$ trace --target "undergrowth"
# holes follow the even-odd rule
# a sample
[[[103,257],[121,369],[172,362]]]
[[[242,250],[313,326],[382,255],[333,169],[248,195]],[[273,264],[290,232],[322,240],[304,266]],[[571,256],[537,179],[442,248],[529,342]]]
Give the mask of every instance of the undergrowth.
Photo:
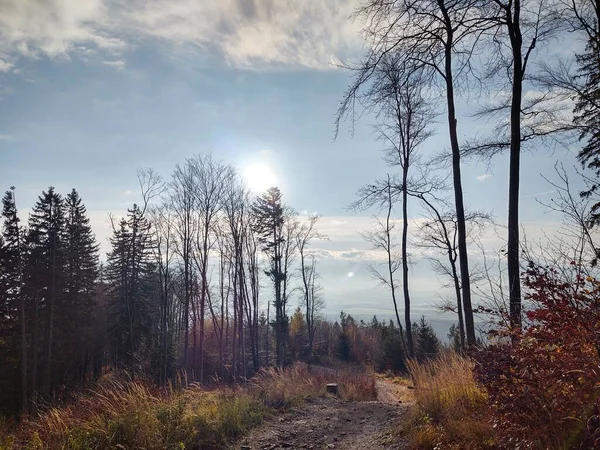
[[[351,400],[370,400],[376,398],[374,378],[370,374],[343,372],[309,371],[299,363],[282,372],[272,369],[264,370],[244,387],[205,390],[195,384],[182,389],[167,388],[163,389],[138,381],[124,383],[114,379],[103,379],[94,389],[67,405],[50,409],[24,418],[20,425],[8,431],[0,429],[0,450],[98,450],[119,448],[153,450],[221,449],[278,410],[284,410],[300,403],[307,397],[325,395],[325,383],[336,382],[341,386],[340,397]]]
[[[477,450],[494,448],[494,431],[488,420],[487,394],[477,386],[473,376],[473,362],[469,359],[453,353],[446,353],[433,360],[423,363],[413,361],[409,363],[409,370],[415,385],[415,407],[403,427],[403,432],[409,436],[414,448],[426,450],[445,449]]]

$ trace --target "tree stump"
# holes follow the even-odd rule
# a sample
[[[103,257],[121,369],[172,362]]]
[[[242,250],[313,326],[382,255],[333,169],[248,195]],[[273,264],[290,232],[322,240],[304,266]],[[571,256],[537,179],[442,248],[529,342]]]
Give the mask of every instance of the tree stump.
[[[326,385],[326,392],[337,396],[339,394],[338,385],[337,383],[330,383]]]

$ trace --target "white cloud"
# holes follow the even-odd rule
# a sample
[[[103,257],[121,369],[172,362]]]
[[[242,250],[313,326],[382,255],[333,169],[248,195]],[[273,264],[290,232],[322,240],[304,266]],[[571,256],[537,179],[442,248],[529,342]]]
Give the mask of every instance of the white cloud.
[[[2,59],[0,57],[0,72],[8,72],[14,67],[13,63],[10,62]]]
[[[484,181],[485,181],[493,175],[489,173],[485,173],[487,174],[483,174],[476,177],[477,179],[478,180],[483,182]]]
[[[0,141],[10,141],[14,140],[14,136],[7,134],[0,134]]]
[[[124,68],[125,64],[125,61],[121,59],[117,60],[113,60],[103,61],[103,64],[106,65],[114,67],[120,69]]]
[[[44,54],[50,57],[68,57],[70,53],[77,51],[77,44],[88,42],[94,44],[97,48],[111,50],[123,50],[126,44],[116,36],[110,34],[109,8],[103,0],[79,0],[75,2],[71,0],[0,0],[0,52],[4,54],[33,57]]]
[[[259,68],[283,66],[321,68],[331,67],[329,61],[354,54],[360,47],[357,24],[348,19],[360,0],[305,0],[294,2],[283,0],[212,0],[208,1],[170,0],[0,0],[0,55],[35,57],[41,54],[51,57],[68,57],[74,53],[99,49],[106,52],[121,53],[129,46],[125,42],[147,38],[157,38],[175,46],[192,45],[206,52],[217,52],[232,66],[246,68]]]

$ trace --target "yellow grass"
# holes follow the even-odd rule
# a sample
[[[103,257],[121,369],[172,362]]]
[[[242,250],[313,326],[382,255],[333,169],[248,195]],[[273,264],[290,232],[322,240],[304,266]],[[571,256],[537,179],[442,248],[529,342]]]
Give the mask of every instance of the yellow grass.
[[[409,370],[415,385],[414,393],[416,403],[413,414],[403,428],[409,435],[416,449],[485,449],[494,448],[493,429],[487,420],[487,395],[477,386],[473,377],[473,362],[469,359],[453,353],[444,353],[434,360],[425,363],[409,362]]]
[[[375,399],[374,378],[364,374],[308,372],[304,366],[296,365],[285,371],[265,370],[246,387],[234,389],[226,388],[209,391],[193,385],[184,389],[160,388],[140,382],[123,383],[113,379],[103,379],[95,389],[68,405],[50,409],[42,413],[26,417],[21,425],[10,432],[0,429],[0,450],[72,450],[113,449],[117,448],[153,450],[215,449],[224,448],[230,442],[258,424],[277,409],[284,409],[301,402],[307,396],[325,395],[324,389],[327,382],[336,381],[342,385],[342,396],[349,399]]]

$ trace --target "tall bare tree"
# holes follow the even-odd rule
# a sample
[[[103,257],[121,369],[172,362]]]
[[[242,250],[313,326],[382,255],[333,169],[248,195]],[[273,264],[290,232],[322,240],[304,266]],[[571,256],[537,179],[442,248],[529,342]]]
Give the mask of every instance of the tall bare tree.
[[[454,210],[448,207],[447,203],[426,194],[419,194],[418,196],[426,207],[429,218],[422,222],[419,227],[417,246],[426,252],[433,251],[435,254],[426,254],[425,258],[429,259],[433,269],[437,274],[449,277],[454,290],[456,307],[449,308],[457,312],[459,327],[460,347],[464,350],[466,346],[464,318],[462,302],[460,269],[458,265],[458,221]],[[492,223],[491,217],[487,214],[479,212],[467,212],[465,217],[470,244],[483,232],[487,225]],[[472,273],[470,282],[477,282]],[[440,259],[439,253],[444,254],[445,258]]]
[[[485,0],[369,0],[356,14],[364,23],[363,31],[369,51],[358,67],[346,66],[356,72],[354,81],[346,93],[339,109],[335,130],[339,129],[340,121],[350,113],[354,117],[355,101],[359,99],[361,90],[373,80],[379,67],[386,62],[387,56],[392,53],[399,55],[401,64],[419,67],[424,72],[420,82],[432,91],[436,90],[445,101],[447,110],[447,122],[450,143],[455,206],[459,225],[458,241],[462,291],[468,344],[475,344],[475,334],[472,311],[467,249],[464,205],[461,172],[461,148],[458,136],[458,119],[456,111],[456,91],[474,81],[472,60],[475,54],[474,50],[481,36],[494,27],[481,18],[480,9],[488,7],[489,2]]]
[[[308,247],[313,239],[326,239],[326,236],[319,233],[316,227],[320,219],[319,215],[315,214],[308,217],[306,221],[300,225],[295,236],[296,246],[300,259],[300,273],[302,284],[302,296],[304,308],[304,314],[307,325],[308,340],[309,362],[312,362],[313,354],[314,339],[316,330],[315,319],[323,302],[319,297],[319,287],[316,283],[317,274],[316,269],[316,261],[314,257],[310,258],[308,254]]]
[[[362,232],[361,235],[366,242],[370,243],[374,250],[384,251],[386,256],[386,267],[387,273],[383,274],[372,264],[368,265],[368,269],[374,279],[386,286],[389,287],[398,326],[400,330],[400,337],[405,354],[409,354],[404,333],[404,329],[400,317],[396,292],[397,288],[397,282],[395,278],[396,271],[402,267],[402,258],[401,254],[398,250],[398,245],[395,238],[396,221],[392,217],[393,208],[395,201],[393,193],[395,189],[388,174],[387,182],[382,192],[385,197],[385,222],[376,217],[376,225],[375,230]]]
[[[200,382],[204,382],[204,357],[205,319],[209,285],[209,254],[214,245],[214,235],[213,231],[217,217],[223,206],[223,199],[226,186],[232,182],[233,172],[231,167],[219,161],[214,160],[211,155],[197,155],[188,161],[194,179],[195,211],[197,215],[197,219],[194,254],[194,259],[199,273],[201,286],[199,302],[199,349],[195,349],[199,358],[199,376]]]
[[[508,236],[507,253],[510,313],[512,327],[521,327],[521,307],[519,213],[520,163],[523,143],[550,136],[558,130],[553,124],[556,117],[554,108],[548,108],[547,98],[549,93],[535,94],[525,98],[528,87],[527,80],[533,61],[535,50],[548,45],[562,28],[563,21],[556,0],[492,0],[481,17],[488,21],[494,32],[489,40],[492,46],[487,63],[488,71],[485,75],[492,78],[501,77],[506,80],[499,89],[503,89],[507,82],[510,89],[510,95],[502,97],[499,103],[483,110],[480,115],[496,116],[508,113],[508,121],[499,118],[499,125],[490,139],[476,145],[471,145],[469,151],[486,152],[494,153],[509,150]]]
[[[414,358],[414,349],[411,332],[408,254],[408,205],[411,191],[420,191],[426,183],[422,173],[415,177],[411,169],[419,163],[420,157],[418,151],[431,133],[430,126],[433,114],[423,91],[424,85],[422,81],[426,73],[418,66],[414,66],[403,61],[402,56],[391,52],[384,56],[380,64],[376,67],[370,87],[360,99],[367,109],[375,112],[380,121],[376,127],[379,137],[384,143],[384,160],[391,166],[400,167],[401,173],[395,182],[394,193],[398,194],[402,207],[402,235],[401,248],[402,280],[408,355]],[[387,205],[393,197],[389,176],[387,182],[382,181],[373,186],[367,186],[359,191],[359,200],[355,203],[355,207],[370,206],[377,202],[380,207]]]

